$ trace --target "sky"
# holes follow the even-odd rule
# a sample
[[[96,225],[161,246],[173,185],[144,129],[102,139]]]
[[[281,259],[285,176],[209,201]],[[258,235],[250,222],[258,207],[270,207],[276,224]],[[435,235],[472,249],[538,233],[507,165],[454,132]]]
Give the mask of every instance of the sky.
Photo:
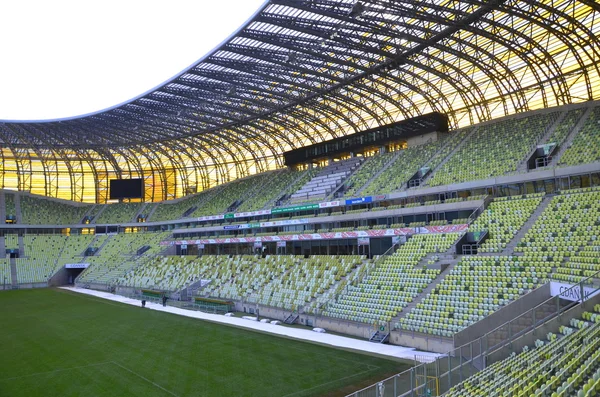
[[[81,0],[77,1],[55,0],[0,0],[0,94],[0,120],[44,120],[77,116],[99,111],[130,100],[165,82],[197,61],[239,28],[263,4],[265,0],[161,0]]]

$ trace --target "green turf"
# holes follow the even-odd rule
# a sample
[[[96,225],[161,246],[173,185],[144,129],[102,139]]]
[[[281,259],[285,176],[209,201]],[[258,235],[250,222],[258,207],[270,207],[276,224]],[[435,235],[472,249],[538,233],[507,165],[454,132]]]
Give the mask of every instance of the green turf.
[[[0,396],[289,396],[340,395],[410,367],[405,363],[321,346],[116,303],[61,290],[41,289],[37,290],[9,291],[0,294]]]

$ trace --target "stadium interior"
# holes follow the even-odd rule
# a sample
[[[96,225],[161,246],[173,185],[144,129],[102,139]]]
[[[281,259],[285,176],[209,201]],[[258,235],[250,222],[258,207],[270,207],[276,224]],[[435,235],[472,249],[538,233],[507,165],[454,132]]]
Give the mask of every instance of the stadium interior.
[[[258,316],[281,321],[283,326],[315,328],[376,343],[411,347],[440,355],[407,371],[411,382],[397,383],[400,376],[380,381],[350,396],[594,396],[600,393],[600,80],[600,9],[596,1],[304,1],[268,0],[247,25],[202,62],[149,94],[112,110],[80,118],[39,123],[1,122],[0,226],[0,289],[9,290],[71,285],[153,302],[168,295],[170,304],[190,310]],[[121,193],[111,180],[136,181]],[[270,31],[260,24],[280,27]]]

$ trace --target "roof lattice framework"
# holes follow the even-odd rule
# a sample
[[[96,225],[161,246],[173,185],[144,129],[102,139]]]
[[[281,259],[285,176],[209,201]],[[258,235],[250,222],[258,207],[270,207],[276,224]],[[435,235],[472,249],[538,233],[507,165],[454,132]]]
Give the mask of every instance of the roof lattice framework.
[[[31,176],[37,167],[45,174],[44,194],[59,197],[57,181],[61,172],[90,173],[95,187],[94,200],[104,201],[102,182],[110,176],[141,176],[154,181],[147,199],[159,200],[181,196],[189,187],[208,188],[216,183],[283,166],[283,151],[434,111],[447,113],[454,128],[528,110],[596,99],[600,90],[600,4],[591,0],[363,0],[273,0],[266,2],[253,18],[223,45],[190,68],[157,89],[118,107],[80,118],[42,122],[5,122],[0,125],[0,143],[5,164],[1,186],[35,191]],[[71,200],[87,200],[82,187],[71,177]],[[16,174],[17,182],[7,182],[7,173]]]

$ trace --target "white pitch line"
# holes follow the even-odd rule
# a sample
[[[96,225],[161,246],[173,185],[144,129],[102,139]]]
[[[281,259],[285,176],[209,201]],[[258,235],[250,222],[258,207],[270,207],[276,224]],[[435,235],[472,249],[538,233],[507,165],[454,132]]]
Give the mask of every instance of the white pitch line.
[[[161,386],[158,384],[148,379],[136,372],[116,362],[112,361],[111,363],[112,363],[142,379],[149,383],[150,383],[158,388],[175,397],[179,397],[177,395]]]
[[[34,373],[20,376],[12,377],[8,378],[0,379],[0,382],[19,379],[29,377],[41,375],[67,371],[71,370],[76,369],[91,367],[104,365],[114,363],[111,361],[106,361],[108,362],[103,362],[86,365],[72,367],[53,370],[49,371],[41,372]]]

